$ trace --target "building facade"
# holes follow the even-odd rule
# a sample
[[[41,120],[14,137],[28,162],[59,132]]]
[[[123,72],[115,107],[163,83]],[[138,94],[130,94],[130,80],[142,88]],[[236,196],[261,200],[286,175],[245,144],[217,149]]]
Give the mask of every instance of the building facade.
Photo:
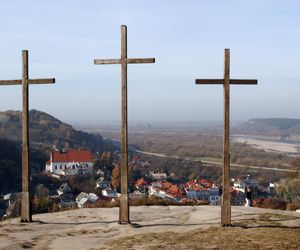
[[[92,152],[88,150],[71,150],[67,152],[63,152],[53,151],[50,154],[50,159],[46,164],[46,172],[59,175],[68,175],[85,174],[89,174],[93,173],[93,161]]]

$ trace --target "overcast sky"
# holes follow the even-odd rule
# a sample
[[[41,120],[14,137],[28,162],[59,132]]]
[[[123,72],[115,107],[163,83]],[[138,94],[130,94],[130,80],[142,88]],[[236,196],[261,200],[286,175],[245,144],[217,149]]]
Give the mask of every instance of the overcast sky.
[[[129,118],[132,122],[138,120],[155,121],[203,121],[222,120],[222,105],[223,91],[222,86],[205,86],[195,85],[195,78],[222,78],[224,48],[231,48],[231,78],[258,78],[259,86],[231,86],[231,120],[238,120],[263,117],[283,117],[300,118],[300,1],[262,0],[241,1],[161,0],[136,1],[116,0],[80,0],[76,1],[60,0],[43,1],[25,0],[2,0],[0,4],[0,79],[13,79],[21,77],[21,49],[29,49],[29,73],[31,78],[55,77],[57,82],[53,85],[30,86],[30,108],[42,110],[68,122],[97,122],[120,119],[120,65],[93,65],[93,58],[120,58],[120,25],[125,24],[128,28],[128,57],[156,57],[156,64],[128,65],[128,78]],[[21,109],[21,86],[7,86],[0,88],[0,110]]]

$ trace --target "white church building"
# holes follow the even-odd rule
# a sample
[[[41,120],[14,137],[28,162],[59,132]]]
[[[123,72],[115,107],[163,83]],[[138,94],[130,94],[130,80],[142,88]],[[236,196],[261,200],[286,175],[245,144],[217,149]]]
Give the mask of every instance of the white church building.
[[[89,174],[93,173],[93,159],[92,152],[88,150],[71,150],[67,152],[63,152],[53,151],[50,154],[50,159],[46,164],[46,172],[55,174],[60,175],[68,175],[85,174]]]

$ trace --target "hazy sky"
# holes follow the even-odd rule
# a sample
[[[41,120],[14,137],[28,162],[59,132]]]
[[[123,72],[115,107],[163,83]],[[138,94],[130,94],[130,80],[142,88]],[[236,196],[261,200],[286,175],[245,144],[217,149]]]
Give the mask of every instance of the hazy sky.
[[[120,116],[120,65],[93,65],[93,58],[120,58],[120,25],[125,24],[128,28],[128,57],[156,57],[156,64],[128,65],[128,76],[129,119],[153,121],[162,120],[170,121],[175,120],[186,121],[221,120],[223,112],[222,107],[223,91],[222,86],[195,86],[195,78],[222,78],[224,48],[231,48],[231,78],[258,78],[259,86],[231,86],[231,120],[238,120],[262,117],[289,117],[300,118],[300,1],[264,0],[239,1],[161,0],[136,1],[116,0],[53,0],[49,1],[19,0],[2,0],[0,4],[0,79],[13,79],[21,77],[21,49],[29,49],[29,73],[31,78],[56,77],[56,85],[30,86],[30,107],[47,112],[65,121],[91,121],[118,120]],[[21,86],[16,86],[0,87],[0,110],[21,109]]]

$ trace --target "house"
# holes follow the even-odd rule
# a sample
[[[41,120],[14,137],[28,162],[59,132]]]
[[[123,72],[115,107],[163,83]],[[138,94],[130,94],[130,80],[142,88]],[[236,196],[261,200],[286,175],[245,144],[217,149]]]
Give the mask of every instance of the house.
[[[239,190],[239,189],[232,188],[230,189],[231,199],[231,204],[234,206],[242,206],[244,205],[246,200],[245,199],[246,197],[245,192]]]
[[[65,200],[70,200],[74,199],[74,193],[73,191],[66,182],[62,184],[57,191],[58,195],[62,197]]]
[[[149,186],[149,195],[152,195],[157,196],[161,198],[165,198],[179,202],[182,198],[186,197],[186,192],[183,188],[173,184],[167,181],[162,181],[164,182],[153,182],[151,186]]]
[[[84,207],[84,206],[87,202],[94,203],[100,198],[95,194],[93,193],[88,193],[90,194],[83,192],[81,192],[76,198],[76,202],[78,207],[80,208]]]
[[[65,193],[72,192],[72,190],[66,182],[62,184],[57,191],[58,194],[61,195]]]
[[[211,205],[219,205],[219,200],[220,198],[219,193],[219,189],[217,188],[212,188],[211,190],[210,188],[209,195],[209,200],[208,200]]]
[[[52,151],[50,155],[50,159],[46,164],[46,172],[59,175],[65,175],[88,174],[92,174],[93,172],[93,161],[92,152],[88,150],[71,150],[67,152],[64,152]]]
[[[157,173],[150,171],[150,176],[151,176],[153,180],[165,180],[167,179],[167,175],[166,173],[162,173],[158,172]]]
[[[96,182],[96,188],[105,189],[109,187],[111,187],[111,185],[110,181],[104,179],[104,177],[101,177],[97,179]]]
[[[218,189],[216,189],[216,185],[212,182],[204,179],[199,179],[201,180],[191,180],[189,181],[185,184],[184,185],[186,192],[188,198],[196,200],[200,200],[208,202],[213,205],[217,205],[217,204],[219,200],[219,196]]]
[[[154,183],[153,181],[149,187],[149,195],[157,195],[159,191],[162,186],[162,182],[158,181],[155,181]]]
[[[105,172],[103,170],[99,169],[96,171],[96,174],[102,177],[106,176],[105,175]]]
[[[110,188],[105,188],[107,189],[102,190],[102,195],[105,197],[112,198],[119,197],[120,195],[119,193],[114,190]]]
[[[149,189],[148,187],[148,183],[142,178],[138,179],[135,183],[135,188],[139,191],[143,193],[147,193]]]
[[[255,187],[255,189],[259,187],[259,181],[258,181],[255,179],[254,178],[250,178],[250,174],[249,176],[248,174],[246,178],[240,178],[236,180],[238,181],[235,181],[233,185],[235,188],[239,188],[245,190],[246,188],[250,188],[254,189]]]

